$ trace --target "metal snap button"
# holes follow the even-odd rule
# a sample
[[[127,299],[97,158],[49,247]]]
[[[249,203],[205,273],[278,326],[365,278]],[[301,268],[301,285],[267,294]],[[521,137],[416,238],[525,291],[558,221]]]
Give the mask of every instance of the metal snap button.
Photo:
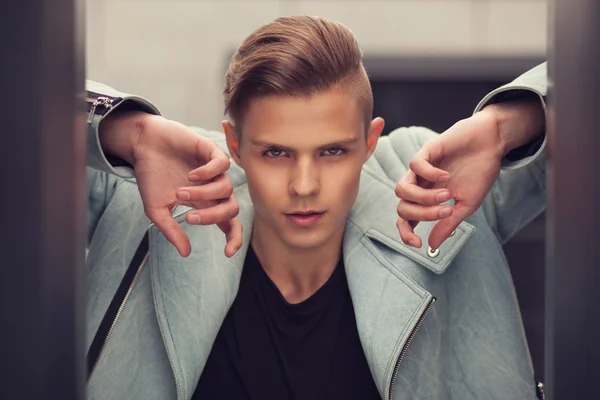
[[[431,258],[434,258],[438,256],[439,252],[439,248],[437,249],[433,249],[429,246],[427,251],[427,255]]]

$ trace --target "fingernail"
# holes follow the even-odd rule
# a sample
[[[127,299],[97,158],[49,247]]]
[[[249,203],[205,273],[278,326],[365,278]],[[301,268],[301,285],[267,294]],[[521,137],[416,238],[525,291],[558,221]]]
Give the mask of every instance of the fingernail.
[[[183,200],[185,201],[190,200],[191,196],[189,192],[185,191],[179,191],[181,192],[177,192],[177,196],[179,200]]]
[[[449,192],[445,191],[443,192],[441,192],[436,195],[436,201],[440,203],[446,201],[450,198],[450,196]]]
[[[450,175],[448,174],[446,174],[441,176],[438,179],[439,182],[445,182],[449,180],[450,179]]]
[[[444,218],[449,217],[452,213],[452,209],[449,207],[443,207],[439,212],[439,216],[440,218]]]
[[[189,221],[192,223],[199,223],[200,221],[200,216],[196,214],[191,214],[189,217]]]
[[[418,243],[416,240],[412,239],[408,241],[408,244],[413,247],[418,248],[419,248]]]
[[[192,174],[194,175],[189,175],[189,180],[193,182],[200,180],[200,177],[198,175]]]

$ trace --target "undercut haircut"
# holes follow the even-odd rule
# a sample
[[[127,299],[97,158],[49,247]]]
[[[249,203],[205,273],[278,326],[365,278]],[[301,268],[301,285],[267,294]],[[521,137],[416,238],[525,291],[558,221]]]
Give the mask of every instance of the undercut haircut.
[[[321,17],[299,16],[279,17],[272,22],[259,28],[246,38],[231,58],[225,78],[224,99],[226,113],[236,127],[236,133],[240,135],[244,115],[251,100],[269,96],[288,96],[309,98],[314,94],[327,91],[333,88],[347,90],[356,97],[364,117],[365,131],[368,131],[373,112],[373,98],[370,83],[362,62],[362,54],[355,36],[350,29],[338,22],[331,21]]]

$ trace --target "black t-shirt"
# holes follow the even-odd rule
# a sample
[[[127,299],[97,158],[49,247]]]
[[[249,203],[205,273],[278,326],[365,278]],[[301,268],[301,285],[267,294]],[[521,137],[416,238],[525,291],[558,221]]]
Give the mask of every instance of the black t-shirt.
[[[343,261],[339,262],[329,280],[311,297],[298,304],[289,305],[263,269],[250,245],[243,269],[238,294],[220,329],[193,397],[194,400],[267,400],[274,399],[281,400],[358,399],[362,400],[381,399],[375,385],[359,340],[353,308],[347,284]]]

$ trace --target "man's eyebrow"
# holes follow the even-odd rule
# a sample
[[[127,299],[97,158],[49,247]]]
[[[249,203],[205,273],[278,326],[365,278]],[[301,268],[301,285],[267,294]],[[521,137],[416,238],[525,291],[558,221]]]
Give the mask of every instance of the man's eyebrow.
[[[335,141],[324,145],[320,148],[324,148],[336,146],[349,146],[358,143],[361,139],[361,137],[351,137],[346,139]]]
[[[349,138],[335,141],[319,146],[319,148],[326,148],[334,146],[349,146],[354,144],[358,142],[362,138],[356,137]],[[281,144],[259,140],[251,139],[250,141],[252,145],[263,147],[275,147],[283,149],[289,149],[289,147]]]

